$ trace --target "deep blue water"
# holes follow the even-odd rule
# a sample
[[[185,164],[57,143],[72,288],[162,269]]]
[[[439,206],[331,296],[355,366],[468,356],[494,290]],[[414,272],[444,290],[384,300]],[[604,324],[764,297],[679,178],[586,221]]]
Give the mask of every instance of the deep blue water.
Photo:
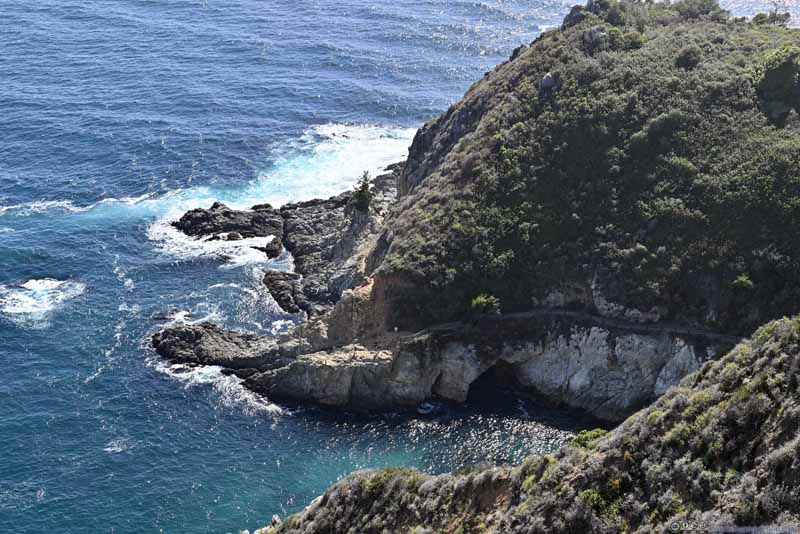
[[[374,171],[404,156],[415,128],[459,98],[472,82],[546,27],[558,24],[571,0],[470,1],[254,0],[106,0],[13,2],[0,0],[0,469],[0,532],[96,533],[223,533],[264,526],[273,513],[295,512],[343,474],[362,467],[407,465],[438,473],[478,462],[514,462],[526,455],[551,450],[581,425],[565,414],[511,398],[477,397],[431,421],[400,414],[369,418],[312,410],[290,411],[253,396],[214,369],[188,370],[162,365],[147,347],[148,334],[171,320],[212,320],[251,331],[278,332],[296,319],[280,313],[257,281],[264,268],[291,268],[287,258],[270,264],[248,248],[222,248],[180,237],[167,223],[187,209],[221,199],[236,206],[314,198],[348,189],[364,169]],[[748,14],[756,1],[734,7]]]

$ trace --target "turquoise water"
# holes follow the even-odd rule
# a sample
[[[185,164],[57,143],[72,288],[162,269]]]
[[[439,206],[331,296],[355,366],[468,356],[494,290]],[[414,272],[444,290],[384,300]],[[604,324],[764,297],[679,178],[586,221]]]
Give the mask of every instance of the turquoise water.
[[[364,467],[407,465],[438,473],[478,462],[516,462],[526,455],[552,450],[581,425],[566,414],[495,392],[474,395],[466,407],[449,410],[431,421],[400,413],[369,418],[310,409],[290,410],[256,397],[214,368],[191,370],[163,365],[146,346],[150,333],[170,322],[214,320],[234,328],[276,334],[297,319],[280,312],[258,283],[265,268],[291,268],[287,261],[270,262],[248,248],[198,243],[174,232],[168,223],[186,210],[220,199],[240,207],[326,196],[350,187],[363,170],[377,170],[404,157],[415,128],[456,101],[473,81],[545,28],[558,24],[570,1],[462,1],[400,0],[390,3],[359,1],[191,1],[113,0],[0,2],[0,361],[0,532],[96,533],[231,532],[265,525],[272,514],[296,511],[347,472]]]

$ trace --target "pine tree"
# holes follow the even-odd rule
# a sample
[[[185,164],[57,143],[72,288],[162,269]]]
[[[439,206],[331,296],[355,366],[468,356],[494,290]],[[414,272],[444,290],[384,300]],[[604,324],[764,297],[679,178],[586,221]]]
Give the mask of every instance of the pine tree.
[[[353,202],[356,209],[363,212],[368,212],[373,195],[371,188],[371,178],[369,172],[365,171],[360,178],[355,190],[353,197]]]

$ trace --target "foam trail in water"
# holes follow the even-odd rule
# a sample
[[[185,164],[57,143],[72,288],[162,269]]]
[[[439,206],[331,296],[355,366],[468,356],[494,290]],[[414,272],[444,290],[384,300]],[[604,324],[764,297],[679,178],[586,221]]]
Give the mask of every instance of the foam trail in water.
[[[87,286],[81,282],[69,280],[65,281],[46,278],[47,279],[33,279],[16,286],[0,285],[0,313],[18,325],[34,328],[42,328],[47,326],[47,320],[51,312],[65,301],[79,296],[85,292]]]
[[[159,371],[171,377],[184,382],[187,389],[198,386],[210,385],[219,396],[220,402],[225,407],[243,407],[246,414],[251,415],[262,413],[277,415],[287,413],[284,409],[246,388],[242,384],[243,380],[235,376],[222,374],[223,369],[218,366],[200,366],[194,367],[181,364],[170,364],[160,360],[154,360],[150,363]]]
[[[126,205],[130,206],[138,204],[143,201],[153,197],[149,194],[145,194],[137,197],[109,198],[87,206],[75,206],[72,201],[66,200],[41,201],[5,206],[0,206],[0,216],[8,212],[20,217],[27,217],[38,214],[54,211],[60,211],[66,213],[83,213],[88,212],[100,206]]]

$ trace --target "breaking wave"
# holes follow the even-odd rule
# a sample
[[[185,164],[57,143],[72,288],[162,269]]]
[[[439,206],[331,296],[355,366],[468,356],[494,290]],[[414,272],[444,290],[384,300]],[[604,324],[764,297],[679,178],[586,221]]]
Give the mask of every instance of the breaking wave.
[[[0,313],[13,322],[19,325],[34,328],[46,327],[51,313],[66,301],[82,295],[86,289],[86,285],[80,282],[69,280],[64,281],[46,278],[44,279],[32,279],[18,285],[0,285]]]

